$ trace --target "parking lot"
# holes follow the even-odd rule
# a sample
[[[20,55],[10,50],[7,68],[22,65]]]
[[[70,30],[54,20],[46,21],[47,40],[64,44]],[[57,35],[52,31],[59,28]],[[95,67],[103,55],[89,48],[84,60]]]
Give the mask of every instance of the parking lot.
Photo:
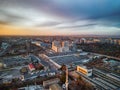
[[[71,55],[66,55],[55,57],[57,56],[53,57],[50,57],[50,59],[51,59],[55,62],[60,65],[65,64],[65,65],[76,64],[81,64],[86,62],[90,59],[89,58],[87,55],[83,55],[73,54]]]

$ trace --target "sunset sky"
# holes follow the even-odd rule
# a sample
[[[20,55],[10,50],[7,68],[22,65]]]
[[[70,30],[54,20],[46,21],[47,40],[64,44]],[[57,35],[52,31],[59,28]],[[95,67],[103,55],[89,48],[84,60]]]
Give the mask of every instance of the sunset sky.
[[[120,35],[120,0],[0,0],[0,35]]]

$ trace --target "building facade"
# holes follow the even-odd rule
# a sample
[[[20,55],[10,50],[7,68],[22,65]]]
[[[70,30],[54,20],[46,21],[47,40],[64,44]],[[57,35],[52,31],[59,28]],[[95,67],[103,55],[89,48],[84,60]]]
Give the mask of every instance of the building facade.
[[[92,75],[92,69],[89,69],[85,66],[77,66],[77,71],[85,75],[90,76]]]
[[[52,50],[54,50],[56,52],[69,52],[69,42],[67,41],[61,41],[63,42],[57,41],[53,41],[52,44]]]

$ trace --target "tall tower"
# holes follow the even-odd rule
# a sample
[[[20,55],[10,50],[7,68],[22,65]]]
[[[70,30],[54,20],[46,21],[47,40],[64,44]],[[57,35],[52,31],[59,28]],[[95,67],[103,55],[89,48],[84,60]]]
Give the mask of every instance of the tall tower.
[[[66,80],[65,84],[66,86],[66,90],[68,90],[68,69],[66,65]]]

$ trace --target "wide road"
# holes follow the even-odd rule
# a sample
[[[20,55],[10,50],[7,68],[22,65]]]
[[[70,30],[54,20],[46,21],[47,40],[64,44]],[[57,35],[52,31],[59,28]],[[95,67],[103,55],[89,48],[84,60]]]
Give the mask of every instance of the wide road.
[[[88,53],[97,54],[95,55],[106,56],[104,57],[115,59],[120,61],[120,58],[115,57],[106,55],[101,54],[97,53],[88,52]]]
[[[42,59],[40,59],[42,64],[43,63],[45,66],[49,66],[51,70],[57,71],[58,68],[48,58],[45,57],[44,54],[39,54],[38,56],[39,56],[39,58],[42,58]],[[44,58],[44,59],[43,59]]]
[[[49,57],[49,58],[53,59],[51,58],[55,58],[58,57],[56,58],[67,56],[77,55],[75,54],[68,54],[66,55],[62,55]]]

